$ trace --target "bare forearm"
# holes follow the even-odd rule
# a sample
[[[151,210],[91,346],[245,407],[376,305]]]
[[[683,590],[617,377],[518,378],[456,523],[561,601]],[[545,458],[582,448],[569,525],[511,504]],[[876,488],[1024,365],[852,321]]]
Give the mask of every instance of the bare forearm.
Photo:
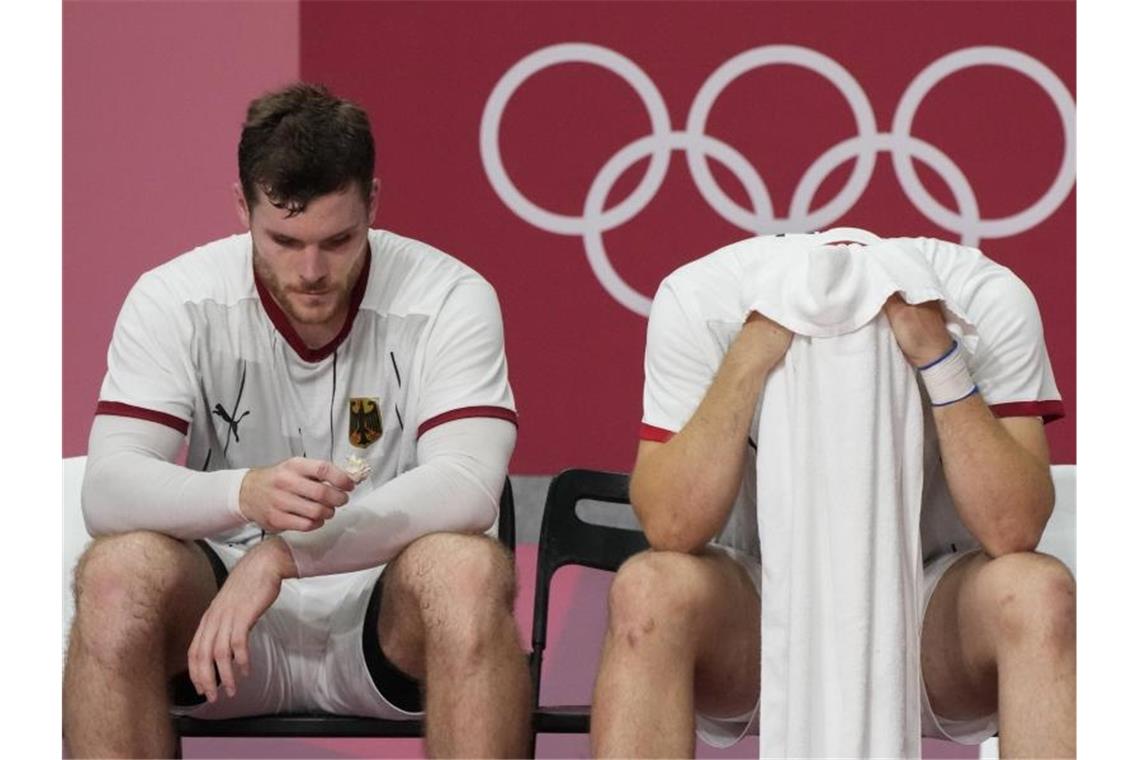
[[[1035,549],[1053,508],[1054,494],[1048,464],[1019,444],[991,413],[980,395],[976,394],[959,402],[933,409],[942,457],[942,464],[952,498],[963,522],[991,556]]]
[[[719,370],[702,401],[687,424],[670,440],[639,459],[631,480],[631,500],[651,545],[659,549],[689,552],[699,550],[721,529],[728,517],[741,483],[751,421],[771,363],[756,351],[754,332],[746,325],[727,353]]]

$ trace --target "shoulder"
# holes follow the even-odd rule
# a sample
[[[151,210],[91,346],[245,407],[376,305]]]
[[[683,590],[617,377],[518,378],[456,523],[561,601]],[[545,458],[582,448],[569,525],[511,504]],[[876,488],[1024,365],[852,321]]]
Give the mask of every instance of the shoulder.
[[[191,314],[197,306],[210,303],[228,306],[254,295],[248,235],[234,235],[196,248],[143,273],[133,285],[124,302],[117,323],[125,329],[141,329],[145,331],[174,330],[181,334],[190,334],[192,318]]]
[[[655,311],[659,301],[664,302],[670,299],[691,318],[703,320],[717,320],[740,321],[738,297],[745,268],[744,262],[758,251],[769,245],[774,238],[766,236],[746,239],[723,247],[679,267],[663,279],[654,300]]]
[[[494,288],[478,271],[460,260],[426,243],[383,230],[371,230],[369,236],[373,257],[368,291],[362,306],[401,315],[412,313],[437,313],[448,300],[475,294],[495,296]]]
[[[905,240],[915,246],[929,262],[951,299],[966,311],[967,316],[981,327],[982,322],[997,320],[1015,323],[1040,320],[1035,298],[1026,284],[1009,268],[987,257],[980,249],[931,238],[909,238]]]
[[[146,272],[140,277],[133,290],[133,295],[161,298],[170,305],[210,300],[222,303],[232,303],[252,294],[253,284],[250,259],[251,249],[248,234],[236,234],[195,248]]]

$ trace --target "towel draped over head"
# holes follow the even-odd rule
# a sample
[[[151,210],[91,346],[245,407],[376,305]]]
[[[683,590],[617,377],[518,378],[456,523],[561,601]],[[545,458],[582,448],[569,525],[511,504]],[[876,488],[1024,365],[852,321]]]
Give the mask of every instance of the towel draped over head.
[[[926,259],[904,240],[882,240],[861,230],[835,229],[804,242],[803,235],[764,247],[749,258],[742,290],[741,321],[754,310],[796,333],[783,361],[769,376],[760,403],[756,464],[757,514],[762,566],[760,746],[762,757],[920,757],[920,665],[922,553],[919,525],[923,486],[924,414],[915,372],[903,357],[881,307],[896,292],[909,304],[940,300],[949,329],[969,355],[976,344],[976,331],[956,304],[951,302]]]

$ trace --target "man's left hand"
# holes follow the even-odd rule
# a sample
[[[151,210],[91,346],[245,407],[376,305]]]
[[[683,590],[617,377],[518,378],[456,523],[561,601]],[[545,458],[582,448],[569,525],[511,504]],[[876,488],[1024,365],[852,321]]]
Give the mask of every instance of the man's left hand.
[[[939,301],[929,301],[912,305],[905,302],[896,292],[884,303],[883,310],[887,317],[898,344],[909,363],[916,368],[924,366],[940,358],[950,349],[952,338],[947,329]]]
[[[297,576],[297,571],[289,549],[282,539],[275,537],[262,542],[249,551],[234,567],[202,618],[188,652],[189,676],[199,694],[204,694],[210,703],[216,702],[218,685],[215,675],[215,663],[222,686],[230,698],[236,694],[235,666],[243,677],[249,674],[248,636],[253,625],[278,597],[283,579]]]

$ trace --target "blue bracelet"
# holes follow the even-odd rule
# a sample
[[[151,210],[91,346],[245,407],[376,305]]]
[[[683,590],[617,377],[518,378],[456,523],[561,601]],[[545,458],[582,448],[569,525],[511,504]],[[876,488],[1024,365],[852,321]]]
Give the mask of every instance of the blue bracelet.
[[[923,366],[917,367],[920,372],[931,368],[938,364],[950,356],[958,346],[957,340],[952,340],[952,343],[949,349],[941,356],[932,362]]]

